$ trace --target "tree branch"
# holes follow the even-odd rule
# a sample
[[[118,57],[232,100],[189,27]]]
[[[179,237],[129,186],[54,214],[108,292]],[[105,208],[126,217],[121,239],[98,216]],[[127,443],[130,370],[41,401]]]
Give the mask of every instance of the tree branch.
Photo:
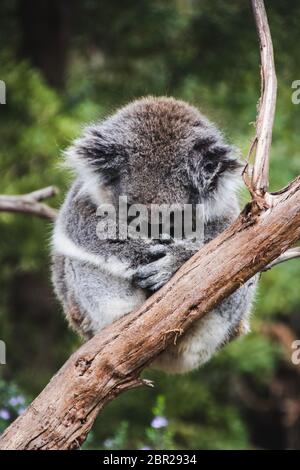
[[[261,68],[261,97],[259,101],[258,114],[256,124],[256,135],[255,139],[256,145],[256,153],[252,177],[252,188],[255,195],[259,197],[264,196],[268,189],[269,184],[268,180],[269,174],[269,159],[272,137],[272,133],[276,104],[277,82],[275,68],[272,41],[266,13],[263,0],[251,0],[260,46]]]
[[[284,263],[282,262],[288,261],[292,259],[300,258],[300,247],[296,247],[288,250],[264,268],[263,268],[262,272],[268,271],[270,269],[274,267],[279,264]]]
[[[57,214],[57,211],[45,204],[38,202],[47,198],[55,196],[58,192],[57,188],[53,186],[51,186],[23,195],[14,196],[4,195],[0,195],[0,212],[16,212],[25,213],[37,216],[45,219],[54,220]]]

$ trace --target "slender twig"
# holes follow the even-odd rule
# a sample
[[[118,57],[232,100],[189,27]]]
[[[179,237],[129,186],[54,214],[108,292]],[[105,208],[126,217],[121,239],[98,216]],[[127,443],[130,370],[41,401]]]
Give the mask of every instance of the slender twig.
[[[272,41],[266,13],[263,0],[251,0],[259,40],[260,46],[261,68],[261,97],[259,101],[257,121],[256,122],[256,136],[254,140],[256,143],[256,152],[252,178],[252,188],[258,199],[263,196],[268,191],[269,163],[270,150],[272,138],[272,131],[276,105],[277,83],[274,60]]]
[[[54,186],[50,186],[24,195],[0,195],[0,212],[16,212],[25,213],[33,215],[50,220],[54,220],[57,214],[57,211],[45,204],[38,202],[54,196],[58,193],[58,189]]]
[[[267,271],[272,268],[279,264],[283,263],[283,262],[298,258],[300,258],[300,247],[296,247],[290,249],[285,252],[272,262],[262,269],[262,272]]]
[[[277,86],[277,82],[272,41],[268,20],[263,0],[251,0],[260,46],[261,70],[261,94],[258,106],[258,114],[256,122],[256,134],[251,144],[248,154],[246,166],[243,173],[244,181],[250,192],[252,199],[255,204],[251,208],[255,210],[269,209],[274,203],[279,201],[280,196],[272,195],[268,193],[269,181],[269,165],[273,126],[276,106]],[[263,270],[265,271],[280,263],[299,256],[294,249],[282,254],[282,255]],[[255,159],[252,173],[251,182],[248,174],[248,163],[255,149]]]
[[[39,201],[56,196],[59,192],[58,188],[54,186],[47,186],[49,187],[42,188],[34,191],[28,194],[28,196],[30,199],[34,199],[35,201]]]

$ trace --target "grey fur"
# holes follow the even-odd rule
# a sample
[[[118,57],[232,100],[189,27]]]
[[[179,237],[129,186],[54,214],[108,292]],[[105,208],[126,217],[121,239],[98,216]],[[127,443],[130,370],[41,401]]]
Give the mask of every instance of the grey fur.
[[[65,200],[56,222],[53,240],[53,281],[56,292],[72,325],[85,337],[90,337],[98,330],[141,304],[146,297],[166,283],[177,269],[200,247],[198,242],[192,249],[184,241],[140,240],[99,240],[95,229],[99,220],[96,215],[97,205],[105,201],[113,203],[117,208],[119,195],[127,196],[129,204],[137,203],[146,204],[202,203],[206,209],[205,230],[205,243],[223,231],[238,216],[239,210],[235,189],[238,185],[240,164],[232,148],[226,144],[220,132],[194,107],[172,98],[158,98],[148,97],[131,103],[103,122],[88,127],[67,153],[68,164],[77,171],[77,177]],[[158,357],[153,365],[170,372],[184,372],[199,366],[232,336],[239,325],[247,329],[249,313],[256,283],[255,277],[247,283],[196,324],[174,345]]]

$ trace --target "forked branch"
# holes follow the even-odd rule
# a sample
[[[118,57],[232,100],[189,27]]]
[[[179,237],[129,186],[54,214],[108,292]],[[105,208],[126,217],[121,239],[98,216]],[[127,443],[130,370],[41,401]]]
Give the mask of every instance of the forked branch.
[[[272,138],[272,132],[276,105],[277,85],[272,40],[263,0],[251,0],[259,41],[260,47],[261,69],[261,95],[258,106],[258,114],[256,124],[256,129],[255,146],[256,150],[255,159],[252,177],[252,189],[254,194],[259,198],[263,197],[268,190],[269,184],[269,167],[270,153]]]
[[[25,213],[37,216],[38,217],[50,220],[54,220],[57,214],[57,211],[47,205],[40,202],[45,199],[52,197],[58,194],[58,190],[55,186],[51,186],[23,195],[12,196],[8,195],[0,195],[0,212],[14,212]]]

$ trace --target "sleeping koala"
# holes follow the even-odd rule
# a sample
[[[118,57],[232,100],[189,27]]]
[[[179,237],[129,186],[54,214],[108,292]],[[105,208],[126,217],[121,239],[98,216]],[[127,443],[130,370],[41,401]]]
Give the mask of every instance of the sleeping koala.
[[[226,144],[220,132],[195,108],[182,101],[164,97],[147,97],[129,104],[101,123],[90,126],[65,154],[68,165],[76,171],[77,176],[61,208],[55,225],[52,243],[53,282],[56,293],[72,326],[85,338],[89,338],[105,326],[141,305],[147,297],[167,282],[179,267],[203,245],[221,233],[240,213],[236,193],[241,177],[241,164],[230,146]],[[178,341],[176,345],[168,347],[153,363],[153,367],[176,373],[184,372],[195,368],[209,359],[213,353],[235,335],[248,331],[248,319],[256,284],[255,276],[202,319],[198,320]],[[153,205],[201,205],[202,210],[203,238],[199,240],[158,237],[128,237],[124,239],[104,237],[99,228],[99,207],[109,205],[118,211],[121,197],[126,196],[127,205],[141,204],[148,209]]]

